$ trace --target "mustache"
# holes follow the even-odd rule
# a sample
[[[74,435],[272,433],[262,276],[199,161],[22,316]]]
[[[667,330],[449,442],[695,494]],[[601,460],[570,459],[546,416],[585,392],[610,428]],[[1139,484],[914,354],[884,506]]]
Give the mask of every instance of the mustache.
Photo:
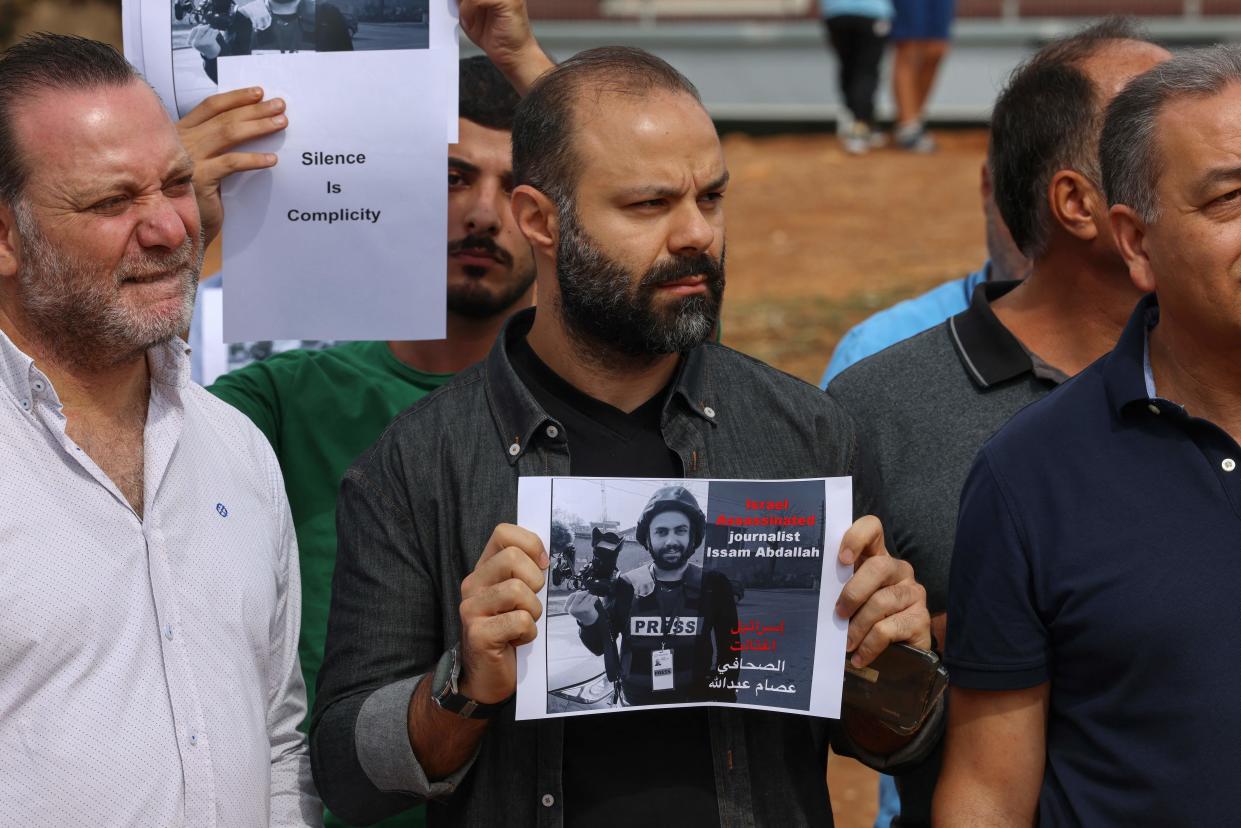
[[[469,234],[460,239],[449,241],[447,251],[450,256],[465,250],[480,250],[487,253],[496,259],[498,263],[505,265],[511,265],[513,261],[512,254],[498,244],[489,236],[474,234]]]
[[[161,276],[174,271],[181,271],[194,265],[197,254],[202,249],[202,237],[200,233],[198,238],[188,235],[180,246],[174,250],[161,254],[145,250],[125,259],[115,271],[115,277],[118,285],[129,279],[145,279]]]
[[[648,289],[689,277],[699,275],[703,276],[709,285],[722,284],[724,279],[723,262],[706,253],[701,253],[690,257],[676,257],[664,262],[658,263],[651,267],[641,280],[639,288]]]

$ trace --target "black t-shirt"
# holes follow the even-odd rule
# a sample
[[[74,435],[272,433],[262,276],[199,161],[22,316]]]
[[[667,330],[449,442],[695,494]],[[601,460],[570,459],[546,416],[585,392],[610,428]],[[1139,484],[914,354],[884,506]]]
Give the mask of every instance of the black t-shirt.
[[[672,709],[586,716],[564,719],[563,783],[566,828],[645,825],[717,826],[719,822],[707,715],[704,709]],[[660,419],[668,387],[629,414],[580,392],[545,365],[522,338],[511,344],[509,356],[515,371],[544,410],[564,427],[570,455],[570,473],[576,476],[678,478],[684,476],[680,458],[667,447],[660,430]]]

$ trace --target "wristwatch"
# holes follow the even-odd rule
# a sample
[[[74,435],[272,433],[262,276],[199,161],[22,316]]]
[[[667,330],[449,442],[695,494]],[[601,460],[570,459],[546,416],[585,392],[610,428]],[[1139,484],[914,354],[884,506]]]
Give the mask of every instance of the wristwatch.
[[[441,709],[468,719],[488,719],[507,703],[507,699],[498,703],[482,704],[458,692],[458,684],[461,668],[461,660],[458,646],[454,646],[442,655],[434,672],[430,689],[433,700]]]

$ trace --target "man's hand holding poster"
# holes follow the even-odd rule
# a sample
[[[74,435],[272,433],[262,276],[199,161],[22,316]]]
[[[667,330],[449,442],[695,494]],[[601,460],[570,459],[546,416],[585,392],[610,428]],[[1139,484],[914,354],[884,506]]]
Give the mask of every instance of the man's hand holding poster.
[[[557,477],[520,480],[518,524],[539,535],[550,557],[536,640],[518,650],[517,719],[530,719],[626,710],[631,708],[724,704],[839,718],[847,621],[832,610],[852,570],[836,562],[841,538],[851,523],[851,481],[847,478],[777,481],[733,480],[669,480]]]

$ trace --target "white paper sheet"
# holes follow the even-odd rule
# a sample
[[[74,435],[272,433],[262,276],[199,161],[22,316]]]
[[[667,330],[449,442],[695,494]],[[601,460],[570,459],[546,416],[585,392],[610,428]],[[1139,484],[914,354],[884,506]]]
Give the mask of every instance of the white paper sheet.
[[[454,56],[454,61],[458,60],[459,48],[459,17],[458,0],[431,0],[431,20],[430,47],[434,50],[450,50]],[[459,139],[459,73],[455,72],[450,75],[446,89],[446,100],[448,104],[448,127],[447,142],[456,143]]]
[[[178,13],[174,13],[174,0],[123,0],[122,23],[125,55],[156,89],[174,121],[187,113],[205,97],[230,86],[212,79],[202,52],[191,44],[191,33],[214,22],[218,27],[211,34],[227,42],[230,36],[222,17],[211,15],[209,0],[177,0]],[[431,0],[428,18],[425,22],[406,21],[378,22],[365,13],[371,6],[359,0],[306,0],[299,6],[300,54],[314,54],[316,36],[314,29],[318,6],[331,6],[343,13],[353,51],[330,54],[352,54],[370,51],[389,52],[432,49],[452,54],[451,67],[439,81],[444,88],[442,115],[449,143],[457,141],[457,96],[458,14],[457,0]],[[268,15],[257,14],[259,19],[244,46],[225,46],[257,56],[279,52],[275,25]],[[401,76],[395,69],[371,79],[371,84],[426,83],[423,76]],[[234,10],[252,4],[257,0],[237,0]]]
[[[436,339],[445,336],[447,189],[443,184],[448,158],[441,118],[445,64],[454,60],[447,51],[414,51],[257,56],[220,59],[221,81],[233,88],[262,82],[269,94],[285,98],[292,126],[283,133],[255,143],[252,150],[277,152],[282,160],[275,168],[232,176],[224,186],[223,271],[225,275],[225,336],[228,341],[259,339]],[[388,83],[384,77],[425,78],[424,82]],[[346,163],[325,163],[325,155]]]
[[[734,706],[839,718],[848,621],[835,615],[834,604],[852,571],[835,563],[840,540],[853,519],[850,477],[794,481],[660,480],[610,478],[526,477],[519,482],[518,523],[539,536],[553,559],[540,597],[544,608],[534,643],[518,648],[516,719],[538,719],[665,707]],[[638,543],[636,527],[649,496],[664,486],[685,486],[705,514],[706,535],[688,560],[701,574],[682,576],[687,584],[697,577],[717,588],[712,603],[683,603],[666,618],[662,601],[652,616],[650,602],[656,597],[650,551]],[[565,609],[570,596],[585,588],[595,543],[616,543],[604,533],[613,532],[622,539],[613,582],[600,590],[614,595],[616,577],[630,584],[619,593],[640,595],[628,605],[614,641],[622,667],[611,682],[605,656],[594,654],[582,641],[579,621]],[[654,691],[653,656],[643,661],[642,649],[673,653],[679,686],[671,691]],[[728,578],[737,620],[730,630],[717,629],[720,617],[728,617],[728,600],[719,598],[720,574]],[[688,667],[686,654],[706,645],[708,658],[702,669]],[[565,534],[572,538],[573,553],[566,553]]]
[[[191,346],[199,355],[200,377],[195,379],[204,386],[212,384],[217,378],[229,370],[229,348],[222,338],[223,312],[223,289],[219,286],[199,290],[194,314],[200,315],[200,324],[194,332],[198,334],[198,341],[191,341]]]

